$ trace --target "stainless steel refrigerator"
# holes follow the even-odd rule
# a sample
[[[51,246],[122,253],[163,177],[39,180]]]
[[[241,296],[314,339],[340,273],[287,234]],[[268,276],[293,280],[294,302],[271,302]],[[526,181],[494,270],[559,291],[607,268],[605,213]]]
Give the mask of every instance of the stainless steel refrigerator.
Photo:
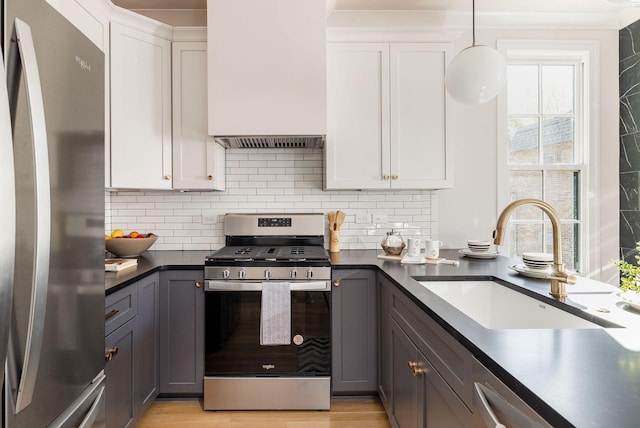
[[[105,425],[104,394],[104,122],[104,54],[44,0],[5,0],[2,8],[3,66],[0,93],[0,363],[0,377],[3,387],[2,428],[30,428],[66,426],[100,427]]]

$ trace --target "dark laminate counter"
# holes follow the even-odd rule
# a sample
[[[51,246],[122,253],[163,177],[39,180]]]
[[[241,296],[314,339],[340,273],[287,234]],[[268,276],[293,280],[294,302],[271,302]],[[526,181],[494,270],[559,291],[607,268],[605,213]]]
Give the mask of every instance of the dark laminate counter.
[[[463,258],[454,250],[443,250],[440,256],[460,260],[460,266],[442,265],[403,265],[398,262],[378,259],[376,250],[352,250],[330,254],[334,268],[378,268],[468,349],[481,362],[555,427],[567,426],[588,427],[635,427],[640,425],[640,353],[626,348],[603,329],[549,330],[493,330],[484,328],[420,285],[414,277],[426,280],[494,279],[513,287],[520,287],[528,294],[535,294],[549,304],[566,308],[549,295],[549,282],[545,280],[527,279],[512,273],[508,266],[513,260],[502,257],[487,260]],[[107,294],[149,273],[163,269],[202,269],[206,251],[157,251],[145,253],[139,260],[139,268],[117,274],[107,273]]]

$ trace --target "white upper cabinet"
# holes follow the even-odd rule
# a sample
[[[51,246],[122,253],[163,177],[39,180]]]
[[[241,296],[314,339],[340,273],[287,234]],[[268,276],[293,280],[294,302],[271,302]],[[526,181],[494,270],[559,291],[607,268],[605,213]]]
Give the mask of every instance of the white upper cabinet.
[[[326,149],[325,189],[435,189],[452,187],[452,150],[446,139],[446,98],[444,77],[450,44],[442,43],[330,43],[328,49],[328,131]]]
[[[388,44],[370,43],[357,43],[353,44],[329,44],[327,61],[328,65],[327,94],[328,111],[326,152],[326,189],[389,189],[390,181],[384,179],[382,175],[389,175],[390,154],[389,107],[389,53]]]
[[[172,189],[171,103],[171,41],[115,22],[111,23],[111,188],[159,189]]]
[[[207,42],[173,42],[173,69],[173,189],[225,190],[225,149],[208,135],[207,130],[208,117],[207,112]]]

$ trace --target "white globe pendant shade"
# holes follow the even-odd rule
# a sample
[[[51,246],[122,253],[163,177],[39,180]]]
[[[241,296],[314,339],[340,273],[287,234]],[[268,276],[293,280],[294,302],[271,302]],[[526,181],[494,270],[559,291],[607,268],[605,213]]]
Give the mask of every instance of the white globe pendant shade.
[[[481,104],[490,101],[501,91],[506,81],[506,64],[502,56],[494,49],[488,46],[478,45],[473,45],[461,51],[452,61],[447,68],[445,79],[446,88],[451,97],[458,102],[466,104]]]

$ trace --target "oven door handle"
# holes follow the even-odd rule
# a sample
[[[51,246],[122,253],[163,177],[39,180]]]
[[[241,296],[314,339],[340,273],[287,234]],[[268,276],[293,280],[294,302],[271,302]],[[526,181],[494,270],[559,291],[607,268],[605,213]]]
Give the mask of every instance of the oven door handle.
[[[205,280],[205,291],[262,291],[262,286],[263,282],[241,281],[223,281]],[[298,282],[290,282],[290,287],[291,291],[331,291],[330,281],[300,281]],[[285,281],[274,281],[273,282],[287,282]]]

